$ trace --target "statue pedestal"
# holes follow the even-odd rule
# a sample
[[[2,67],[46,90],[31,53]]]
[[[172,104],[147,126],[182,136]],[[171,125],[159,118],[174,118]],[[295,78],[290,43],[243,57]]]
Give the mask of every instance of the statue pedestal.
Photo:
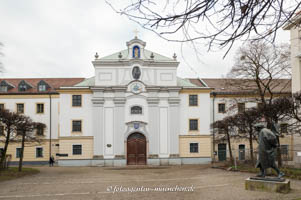
[[[267,180],[260,178],[262,179],[253,179],[249,177],[245,181],[245,188],[246,190],[259,191],[275,192],[280,193],[288,193],[290,190],[290,181],[287,179],[283,179],[279,181],[272,179],[267,178]]]

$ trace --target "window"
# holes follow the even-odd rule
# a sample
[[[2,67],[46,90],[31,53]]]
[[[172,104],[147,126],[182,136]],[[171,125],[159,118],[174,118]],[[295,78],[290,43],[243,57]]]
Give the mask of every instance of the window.
[[[72,106],[76,107],[80,107],[82,104],[82,99],[81,95],[72,95]]]
[[[43,103],[39,103],[37,104],[36,105],[36,113],[40,114],[44,113],[44,104]]]
[[[49,89],[50,87],[44,80],[40,80],[37,85],[37,89],[39,92],[43,92],[47,91],[48,87]]]
[[[263,107],[263,103],[257,103],[257,107],[258,109],[262,109]]]
[[[7,86],[0,86],[0,92],[7,92],[7,88],[8,90]]]
[[[199,152],[198,147],[198,143],[190,143],[190,153],[198,153]]]
[[[280,145],[281,153],[283,155],[288,155],[288,145]]]
[[[189,106],[198,106],[198,95],[189,95]]]
[[[0,136],[4,136],[4,126],[2,125],[0,125]]]
[[[42,136],[44,135],[44,128],[40,126],[38,126],[37,129],[37,135]]]
[[[18,103],[17,106],[17,113],[22,114],[24,113],[24,104],[22,103]]]
[[[142,114],[142,107],[138,106],[135,106],[131,107],[131,114]]]
[[[36,158],[42,158],[43,156],[43,148],[41,147],[37,147],[36,150]]]
[[[218,128],[217,130],[218,134],[224,134],[225,130],[221,128]]]
[[[22,130],[18,129],[17,128],[16,133],[18,136],[22,135]]]
[[[27,90],[27,85],[25,84],[20,84],[19,87],[19,91],[22,91],[20,92],[25,91]]]
[[[241,113],[245,111],[245,103],[238,103],[238,113]]]
[[[42,84],[38,86],[38,90],[41,91],[39,92],[46,91],[46,85],[44,84]]]
[[[225,103],[222,103],[218,104],[218,112],[221,113],[225,113]]]
[[[72,132],[81,132],[82,128],[81,125],[81,120],[73,120],[72,123]]]
[[[39,91],[46,91],[46,85],[39,85]]]
[[[238,133],[242,134],[245,133],[246,133],[246,127],[244,126],[239,126],[238,129]]]
[[[190,119],[189,122],[189,130],[193,131],[197,131],[198,129],[198,119]]]
[[[283,133],[287,133],[288,132],[287,128],[287,124],[281,124],[280,127],[280,132]]]
[[[0,104],[0,110],[4,110],[5,109],[4,104]]]
[[[283,161],[291,161],[292,159],[292,157],[290,155],[289,150],[290,152],[289,145],[280,145],[280,151],[282,158]],[[277,157],[277,152],[275,149],[275,157]]]
[[[82,145],[73,145],[73,155],[81,155],[82,153]]]
[[[21,148],[16,148],[16,158],[20,158],[21,154]]]

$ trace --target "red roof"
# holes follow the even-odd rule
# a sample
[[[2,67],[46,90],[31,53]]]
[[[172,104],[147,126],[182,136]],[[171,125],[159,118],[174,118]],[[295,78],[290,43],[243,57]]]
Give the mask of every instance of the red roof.
[[[83,78],[3,78],[5,79],[0,79],[0,83],[5,80],[8,84],[13,86],[15,88],[10,89],[9,88],[7,92],[0,92],[1,94],[5,94],[10,93],[8,94],[15,93],[38,93],[47,93],[51,92],[52,93],[56,93],[56,89],[57,89],[64,86],[73,86],[83,81],[85,79]],[[50,87],[47,91],[43,92],[39,92],[38,89],[38,83],[42,80],[47,83]],[[28,89],[25,91],[19,92],[18,88],[19,83],[23,80],[33,88]]]
[[[209,87],[214,88],[214,92],[218,94],[251,94],[255,92],[256,93],[258,88],[254,81],[255,80],[247,79],[238,79],[216,78],[205,78],[203,79],[202,79]],[[274,93],[291,93],[291,79],[275,79],[270,83],[270,87]]]

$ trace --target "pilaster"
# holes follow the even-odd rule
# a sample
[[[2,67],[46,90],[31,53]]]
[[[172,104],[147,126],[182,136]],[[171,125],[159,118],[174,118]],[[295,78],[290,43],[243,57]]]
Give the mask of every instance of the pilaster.
[[[103,156],[103,147],[104,143],[103,138],[103,128],[102,130],[103,124],[103,108],[104,102],[105,102],[103,98],[93,98],[92,101],[93,110],[92,111],[93,119],[92,117],[93,123],[93,127],[94,133],[93,131],[94,139],[94,156],[99,157]]]
[[[125,129],[126,124],[125,123],[125,108],[126,98],[124,97],[115,97],[113,100],[115,106],[114,109],[114,151],[114,155],[125,155],[124,140],[123,136]]]

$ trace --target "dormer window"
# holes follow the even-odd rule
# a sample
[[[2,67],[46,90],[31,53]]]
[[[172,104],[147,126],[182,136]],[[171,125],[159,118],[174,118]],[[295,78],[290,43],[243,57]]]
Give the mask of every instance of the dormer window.
[[[133,49],[133,56],[131,57],[136,58],[140,58],[140,50],[139,46],[134,46]]]
[[[43,92],[47,91],[48,87],[49,88],[51,87],[44,81],[42,80],[38,83],[37,88],[39,92]]]
[[[42,92],[42,91],[46,91],[46,85],[39,85],[38,88],[38,90]]]
[[[0,86],[0,92],[7,92],[7,88],[8,90],[7,86]]]
[[[27,90],[27,86],[24,84],[20,84],[19,87],[19,91],[26,91]]]
[[[30,86],[30,85],[23,80],[19,83],[18,88],[18,90],[21,92],[23,92],[33,87]]]
[[[15,87],[14,86],[4,80],[0,82],[0,92],[6,92],[11,89]]]

